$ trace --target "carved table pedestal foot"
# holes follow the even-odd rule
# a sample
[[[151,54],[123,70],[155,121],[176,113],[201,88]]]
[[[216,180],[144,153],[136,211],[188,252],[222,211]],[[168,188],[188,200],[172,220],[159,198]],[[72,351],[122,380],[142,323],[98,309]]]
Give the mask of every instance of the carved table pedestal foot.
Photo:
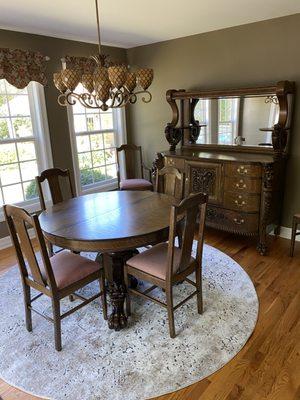
[[[139,253],[137,249],[119,252],[102,254],[98,253],[96,261],[103,265],[104,262],[105,276],[108,283],[108,289],[110,301],[112,308],[112,312],[108,318],[108,324],[109,328],[118,331],[125,328],[127,325],[127,317],[124,310],[125,297],[126,293],[126,287],[124,281],[124,270],[123,272],[124,265],[128,259]],[[131,279],[131,285],[136,287],[138,283],[136,279]]]
[[[127,317],[124,311],[124,305],[126,290],[125,285],[118,285],[114,283],[109,283],[109,292],[110,302],[112,306],[112,312],[108,318],[108,324],[109,328],[118,331],[126,327],[127,325]]]

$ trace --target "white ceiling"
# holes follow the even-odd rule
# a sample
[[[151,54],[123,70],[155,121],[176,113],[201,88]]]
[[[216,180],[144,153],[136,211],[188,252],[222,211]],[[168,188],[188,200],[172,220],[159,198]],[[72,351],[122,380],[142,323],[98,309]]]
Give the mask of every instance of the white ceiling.
[[[100,0],[101,35],[103,43],[127,48],[229,27],[296,13],[300,12],[300,0]],[[88,42],[97,42],[94,4],[94,0],[0,0],[0,28]]]

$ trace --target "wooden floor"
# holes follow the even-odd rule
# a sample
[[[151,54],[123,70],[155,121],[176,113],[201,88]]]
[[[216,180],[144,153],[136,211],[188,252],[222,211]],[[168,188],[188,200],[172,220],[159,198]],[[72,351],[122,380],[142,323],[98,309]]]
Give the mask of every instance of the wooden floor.
[[[252,336],[240,353],[230,362],[219,371],[199,382],[178,392],[160,397],[159,400],[253,400],[300,400],[300,395],[300,283],[300,243],[296,243],[296,251],[293,259],[288,256],[289,241],[281,238],[270,238],[271,246],[269,255],[265,257],[259,256],[255,249],[255,244],[251,239],[234,237],[228,234],[208,230],[206,237],[206,242],[225,252],[243,266],[254,282],[260,301],[260,307],[258,323]],[[11,387],[5,383],[0,381],[0,395],[3,400],[32,400],[37,398]],[[17,263],[11,249],[0,251],[0,273]]]

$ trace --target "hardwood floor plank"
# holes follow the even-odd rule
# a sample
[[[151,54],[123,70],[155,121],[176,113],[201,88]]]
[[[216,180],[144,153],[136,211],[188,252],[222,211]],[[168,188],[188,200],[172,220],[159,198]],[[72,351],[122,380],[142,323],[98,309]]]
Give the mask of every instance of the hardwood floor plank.
[[[255,249],[255,242],[252,238],[234,236],[230,234],[211,230],[207,230],[206,237],[206,243],[226,253],[243,266],[253,281],[259,297],[260,307],[258,322],[255,330],[251,338],[238,355],[220,370],[195,384],[177,392],[156,398],[156,400],[300,400],[300,394],[300,345],[299,341],[300,333],[300,297],[299,293],[300,271],[300,252],[296,253],[294,258],[289,257],[289,241],[281,238],[270,237],[271,251],[266,257],[260,256]],[[5,400],[35,400],[39,398],[27,394],[0,381],[0,396]],[[0,250],[0,274],[8,269],[17,263],[12,249]]]

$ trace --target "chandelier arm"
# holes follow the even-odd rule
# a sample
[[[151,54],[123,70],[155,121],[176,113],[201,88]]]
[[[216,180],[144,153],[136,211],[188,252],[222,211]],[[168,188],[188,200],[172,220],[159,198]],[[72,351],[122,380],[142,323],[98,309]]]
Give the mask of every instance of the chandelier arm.
[[[131,93],[129,97],[130,104],[135,104],[137,101],[137,97],[136,93]]]
[[[147,103],[151,102],[152,98],[152,94],[147,90],[143,90],[135,92],[130,95],[130,103],[132,104],[136,103],[137,99],[137,95],[142,94],[146,95],[148,96],[148,100],[145,96],[142,97],[142,101],[145,103]]]
[[[95,97],[96,96],[94,96],[90,93],[83,93],[83,95],[82,93],[80,97],[84,102],[84,103],[88,105],[88,107],[93,107],[94,102],[96,105]]]
[[[112,96],[111,98],[112,102],[110,106],[111,108],[115,108],[120,107],[124,100],[123,92],[119,89],[117,91],[113,92],[112,91]]]
[[[146,99],[143,95],[142,100],[144,103],[148,103],[151,102],[152,98],[152,94],[148,91],[147,90],[143,92],[148,95],[148,99]]]
[[[58,96],[57,102],[58,100],[58,104],[62,106],[66,106],[67,105],[66,98],[66,94],[62,93]]]
[[[98,4],[98,0],[95,0],[96,13],[97,27],[98,42],[98,46],[99,56],[101,53],[101,40],[100,25],[99,8]]]
[[[78,95],[78,99],[81,105],[87,108],[94,108],[93,104],[94,102],[92,97],[93,97],[92,95],[85,93],[81,95]],[[97,105],[95,101],[96,107]]]
[[[127,90],[123,91],[120,89],[113,93],[111,98],[112,102],[110,106],[108,107],[113,108],[118,108],[125,107],[128,103],[130,100],[130,95]]]
[[[68,104],[72,106],[76,104],[76,100],[78,95],[77,94],[73,92],[69,92],[66,96],[66,105]],[[75,96],[75,100],[74,98]]]

